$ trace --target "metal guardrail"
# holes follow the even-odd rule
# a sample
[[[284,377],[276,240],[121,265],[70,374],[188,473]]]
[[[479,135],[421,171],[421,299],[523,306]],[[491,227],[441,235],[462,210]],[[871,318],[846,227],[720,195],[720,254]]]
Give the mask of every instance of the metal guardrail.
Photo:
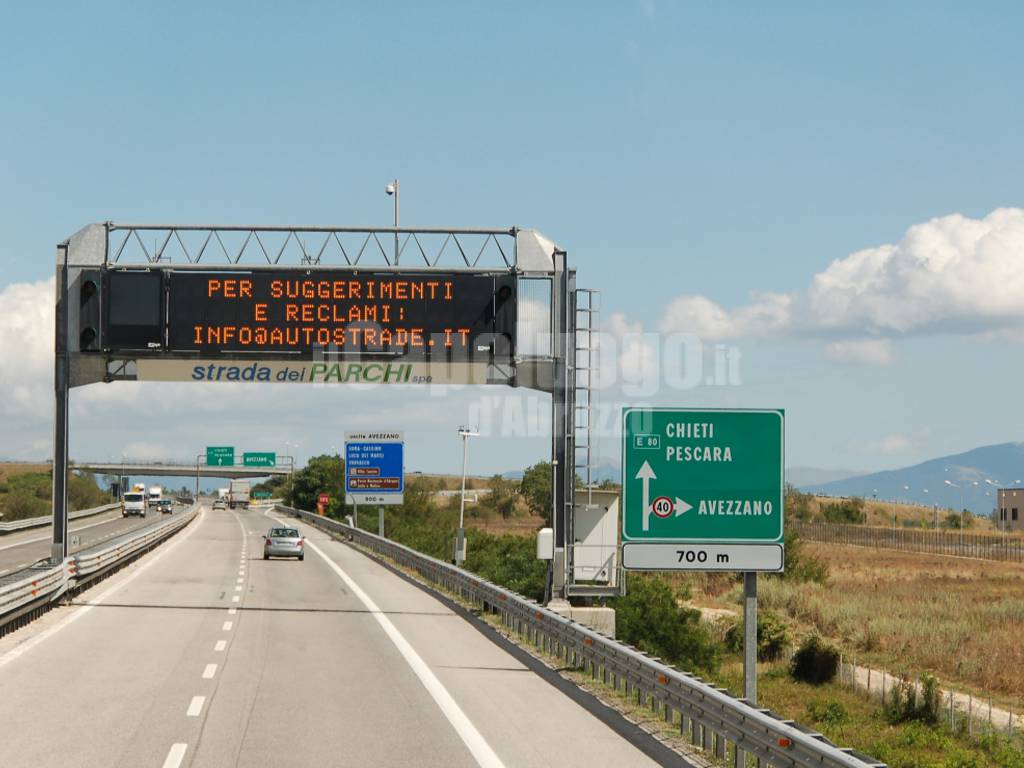
[[[11,574],[0,579],[0,637],[19,620],[47,608],[67,592],[78,588],[127,562],[187,525],[197,514],[198,506],[194,506],[182,514],[127,533],[109,542],[75,552],[58,565],[40,564]]]
[[[373,534],[306,511],[275,505],[275,509],[299,518],[315,527],[344,536],[362,547],[415,571],[438,587],[499,615],[503,624],[539,648],[564,660],[566,664],[620,689],[674,721],[674,713],[680,714],[680,727],[691,743],[720,759],[730,759],[737,768],[745,766],[748,755],[763,768],[885,768],[885,764],[866,755],[834,745],[822,735],[764,709],[756,708],[695,676],[685,673],[637,650],[560,615],[535,602],[459,568]]]
[[[4,523],[0,522],[0,534],[36,527],[40,527],[48,525],[52,523],[52,515],[44,515],[36,517]],[[69,513],[68,520],[74,520],[98,514],[121,507],[119,503],[114,503]]]

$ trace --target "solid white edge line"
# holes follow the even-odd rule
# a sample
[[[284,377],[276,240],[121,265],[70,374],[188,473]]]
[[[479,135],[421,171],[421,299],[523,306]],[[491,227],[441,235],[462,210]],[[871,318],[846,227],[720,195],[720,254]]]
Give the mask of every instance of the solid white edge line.
[[[169,752],[163,764],[162,768],[179,768],[187,750],[187,744],[183,743],[174,743],[171,747]]]
[[[74,622],[125,587],[162,558],[186,541],[199,526],[206,511],[202,509],[185,531],[177,536],[164,548],[159,549],[152,558],[147,560],[120,582],[102,593],[57,623],[0,656],[0,668],[12,661]]]
[[[355,581],[318,547],[307,539],[306,545],[319,555],[365,606],[387,635],[444,714],[481,768],[504,768],[504,764],[433,672],[389,619]]]
[[[215,676],[217,669],[218,665],[215,663],[207,663],[202,674],[203,679],[211,679]]]
[[[201,713],[205,700],[205,696],[198,695],[192,697],[191,701],[186,713],[186,716],[191,717],[198,717]]]

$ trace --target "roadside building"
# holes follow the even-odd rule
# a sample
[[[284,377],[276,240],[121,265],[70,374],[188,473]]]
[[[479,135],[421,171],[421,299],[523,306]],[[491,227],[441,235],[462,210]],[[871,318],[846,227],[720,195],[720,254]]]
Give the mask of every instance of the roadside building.
[[[1002,530],[1024,530],[1024,488],[1000,488],[997,492],[997,515],[996,526]]]

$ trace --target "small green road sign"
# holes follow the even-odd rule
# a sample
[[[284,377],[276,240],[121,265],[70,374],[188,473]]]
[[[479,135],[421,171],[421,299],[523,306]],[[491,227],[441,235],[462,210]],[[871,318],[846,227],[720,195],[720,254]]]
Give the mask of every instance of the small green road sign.
[[[268,491],[257,491],[252,493],[253,498],[260,499],[266,499],[271,497],[271,493]]]
[[[651,408],[625,408],[623,414],[623,542],[780,545],[783,539],[784,451],[784,415],[782,410],[710,410]],[[705,555],[693,555],[695,570]],[[743,570],[738,559],[733,556],[735,570]],[[771,548],[780,554],[777,567],[781,567],[781,546]],[[680,567],[685,567],[688,555],[683,554]],[[731,560],[723,555],[722,564]]]
[[[206,462],[207,466],[234,466],[234,447],[226,446],[208,446],[206,450]]]
[[[276,454],[272,452],[247,452],[243,454],[243,466],[250,467],[276,467]]]

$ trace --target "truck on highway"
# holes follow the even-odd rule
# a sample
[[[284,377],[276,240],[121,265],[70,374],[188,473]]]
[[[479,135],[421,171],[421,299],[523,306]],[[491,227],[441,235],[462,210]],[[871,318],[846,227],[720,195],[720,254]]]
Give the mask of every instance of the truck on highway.
[[[248,508],[250,500],[250,485],[248,480],[231,480],[230,483],[228,497],[228,505],[232,510],[237,506],[244,508]]]
[[[228,488],[219,488],[217,492],[217,498],[225,500],[228,498],[229,490]]]
[[[153,486],[149,488],[148,497],[149,505],[153,507],[160,507],[162,498],[162,488],[159,486]]]
[[[135,516],[146,517],[148,506],[148,498],[144,486],[142,490],[134,488],[124,494],[121,504],[122,517]]]

